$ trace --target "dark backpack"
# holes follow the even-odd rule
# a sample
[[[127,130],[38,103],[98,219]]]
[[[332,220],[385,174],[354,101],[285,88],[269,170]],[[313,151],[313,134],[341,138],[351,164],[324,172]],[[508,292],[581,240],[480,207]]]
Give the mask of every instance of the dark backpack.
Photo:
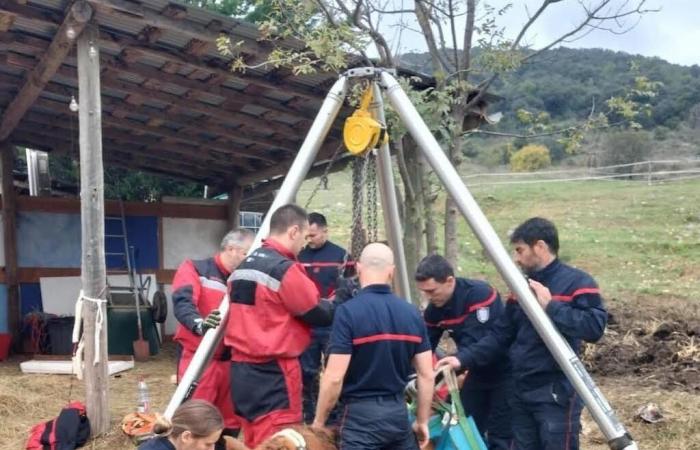
[[[85,444],[90,436],[90,426],[85,407],[83,403],[76,401],[70,403],[62,410],[57,418],[35,425],[31,430],[26,446],[26,450],[73,450]]]

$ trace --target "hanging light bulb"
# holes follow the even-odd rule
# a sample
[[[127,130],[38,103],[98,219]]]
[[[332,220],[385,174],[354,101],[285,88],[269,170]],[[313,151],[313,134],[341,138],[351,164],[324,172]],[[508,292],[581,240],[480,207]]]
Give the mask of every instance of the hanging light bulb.
[[[68,39],[73,40],[76,38],[76,33],[74,28],[72,27],[68,27],[67,31],[66,29],[66,34],[68,38]]]
[[[71,98],[71,102],[70,100],[69,107],[70,111],[74,112],[78,112],[79,108],[79,106],[74,96],[72,94]]]

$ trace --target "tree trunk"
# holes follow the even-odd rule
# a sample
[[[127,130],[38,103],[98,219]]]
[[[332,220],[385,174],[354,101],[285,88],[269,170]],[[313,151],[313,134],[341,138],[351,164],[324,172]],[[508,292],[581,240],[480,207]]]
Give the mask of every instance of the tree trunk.
[[[420,181],[417,175],[416,162],[418,151],[416,144],[410,137],[406,136],[395,143],[397,156],[397,161],[405,193],[403,202],[404,218],[404,246],[406,257],[406,266],[410,278],[412,278],[420,259],[425,253],[422,243],[422,237],[424,226],[424,213]],[[410,283],[412,297],[417,303],[421,297],[414,283]]]
[[[455,268],[457,265],[457,261],[459,250],[459,245],[457,233],[457,221],[459,216],[459,212],[454,201],[448,193],[446,198],[445,211],[444,239],[445,247],[445,257]],[[464,107],[460,104],[454,107],[451,113],[452,119],[455,125],[452,127],[451,138],[449,149],[449,158],[458,173],[463,159],[462,152],[462,140],[461,133],[462,119],[464,116]]]
[[[437,195],[433,194],[432,185],[430,178],[430,174],[428,166],[422,154],[419,154],[417,160],[417,166],[419,177],[421,196],[423,200],[423,210],[425,221],[425,246],[427,254],[434,254],[438,253],[437,226],[435,220],[435,206]]]

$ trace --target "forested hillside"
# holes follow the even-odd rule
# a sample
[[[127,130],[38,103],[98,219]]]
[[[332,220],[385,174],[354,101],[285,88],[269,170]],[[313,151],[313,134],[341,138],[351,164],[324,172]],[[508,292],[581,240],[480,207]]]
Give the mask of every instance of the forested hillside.
[[[492,88],[491,92],[502,96],[504,100],[490,109],[504,112],[507,120],[514,117],[514,112],[522,108],[532,111],[546,111],[556,121],[585,117],[589,113],[593,101],[599,104],[630,86],[635,75],[630,69],[633,62],[638,66],[636,74],[645,76],[651,80],[663,83],[658,95],[653,101],[653,112],[650,118],[640,118],[640,122],[648,129],[662,125],[669,128],[675,128],[685,120],[693,106],[700,104],[700,66],[685,67],[669,63],[659,58],[652,58],[600,49],[580,49],[558,48],[544,53],[530,63],[499,79]],[[432,72],[427,54],[411,53],[401,56],[401,65],[426,73]]]
[[[553,163],[587,164],[594,160],[596,164],[619,164],[657,158],[700,158],[700,67],[696,65],[690,67],[675,65],[659,58],[652,58],[600,49],[578,49],[560,48],[545,52],[530,63],[498,79],[489,91],[502,99],[488,108],[490,113],[502,112],[503,116],[498,124],[483,128],[504,133],[529,134],[527,127],[517,120],[516,112],[523,109],[536,114],[546,112],[550,116],[549,131],[584,122],[594,105],[596,112],[606,111],[605,101],[616,96],[621,96],[634,85],[634,77],[641,76],[661,83],[656,96],[650,101],[652,108],[649,116],[640,116],[634,119],[644,127],[641,131],[626,131],[616,128],[601,130],[588,130],[578,158],[566,153],[558,135],[527,139],[496,137],[485,135],[471,136],[464,147],[465,155],[474,163],[491,167],[510,164],[512,155],[526,145],[533,144],[545,146]],[[428,55],[413,53],[402,55],[400,65],[428,74],[432,72]],[[478,81],[478,48],[474,56],[476,66],[473,80]]]

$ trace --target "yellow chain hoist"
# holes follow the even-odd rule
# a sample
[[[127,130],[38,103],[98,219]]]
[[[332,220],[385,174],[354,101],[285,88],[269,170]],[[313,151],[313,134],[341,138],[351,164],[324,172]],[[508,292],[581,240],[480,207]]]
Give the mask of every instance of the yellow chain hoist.
[[[388,134],[384,125],[377,121],[369,110],[373,97],[373,88],[370,83],[363,94],[359,107],[345,122],[343,132],[344,142],[349,152],[354,155],[360,155],[370,149],[375,148],[380,144],[388,142]]]

